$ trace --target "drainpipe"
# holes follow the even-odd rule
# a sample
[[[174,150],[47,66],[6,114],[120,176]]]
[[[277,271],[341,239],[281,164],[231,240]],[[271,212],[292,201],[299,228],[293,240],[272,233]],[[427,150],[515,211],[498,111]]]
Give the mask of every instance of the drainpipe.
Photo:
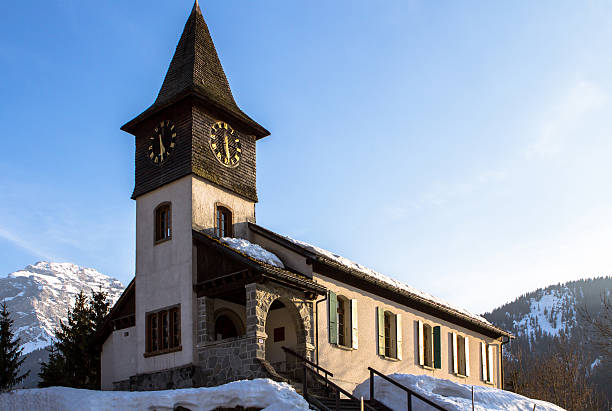
[[[325,297],[321,300],[316,301],[315,304],[316,311],[315,316],[315,345],[316,363],[317,367],[319,364],[319,342],[318,338],[319,334],[318,329],[318,314],[319,310],[318,308],[318,304],[327,300],[328,297],[326,292]]]
[[[502,340],[500,346],[500,358],[501,378],[501,389],[504,390],[505,383],[504,380],[504,375],[503,356],[503,345],[509,343],[511,340],[510,336],[506,341],[504,341],[504,337],[502,335]]]

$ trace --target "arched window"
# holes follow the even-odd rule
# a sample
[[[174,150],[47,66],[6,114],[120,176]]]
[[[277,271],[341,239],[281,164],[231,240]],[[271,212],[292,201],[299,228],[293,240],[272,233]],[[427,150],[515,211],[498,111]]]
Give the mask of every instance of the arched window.
[[[216,213],[216,233],[218,237],[233,237],[232,213],[228,208],[221,206],[217,206]]]
[[[155,210],[155,242],[161,242],[170,239],[172,234],[171,223],[171,207],[170,203],[161,203]]]
[[[216,315],[215,324],[215,336],[217,340],[221,340],[230,338],[234,338],[244,334],[244,330],[241,321],[238,316],[228,310],[223,310],[222,312]]]

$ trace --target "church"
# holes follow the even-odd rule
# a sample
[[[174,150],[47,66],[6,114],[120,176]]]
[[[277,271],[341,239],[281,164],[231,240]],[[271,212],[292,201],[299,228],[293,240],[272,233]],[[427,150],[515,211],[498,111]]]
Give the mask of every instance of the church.
[[[369,378],[368,366],[387,375],[394,373],[423,374],[467,384],[503,387],[502,352],[512,335],[490,324],[485,319],[323,249],[274,232],[256,223],[256,144],[270,133],[237,106],[197,0],[186,24],[155,103],[120,129],[135,137],[135,183],[132,198],[136,203],[136,275],[107,317],[100,335],[102,390],[151,390],[211,386],[241,379],[266,378],[291,380],[290,372],[297,359],[306,359],[333,374],[333,381],[349,392]]]

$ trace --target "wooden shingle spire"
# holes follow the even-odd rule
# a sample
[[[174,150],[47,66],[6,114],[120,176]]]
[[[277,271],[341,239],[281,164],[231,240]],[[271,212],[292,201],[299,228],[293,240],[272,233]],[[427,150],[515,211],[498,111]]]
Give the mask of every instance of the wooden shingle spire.
[[[196,0],[190,15],[187,21],[159,93],[154,104],[143,113],[122,127],[125,131],[129,131],[138,123],[155,112],[187,96],[194,95],[207,104],[223,111],[240,122],[253,131],[257,138],[265,137],[270,133],[244,113],[237,105],[232,94],[230,87],[213,42],[207,25],[204,20],[198,1]]]
[[[204,19],[197,0],[196,0],[179,42],[155,104],[160,103],[170,99],[186,89],[193,87],[201,87],[211,97],[220,103],[229,107],[238,108],[231,91],[209,31]]]

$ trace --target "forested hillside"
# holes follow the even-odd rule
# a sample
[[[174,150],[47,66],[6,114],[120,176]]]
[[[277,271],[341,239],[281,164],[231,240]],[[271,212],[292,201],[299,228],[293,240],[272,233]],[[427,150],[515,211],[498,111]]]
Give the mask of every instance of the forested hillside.
[[[593,383],[607,398],[612,404],[612,358],[601,347],[601,337],[588,318],[604,318],[604,298],[610,298],[612,293],[612,276],[574,281],[562,284],[557,284],[522,295],[515,300],[483,315],[492,323],[515,334],[517,338],[506,347],[510,355],[531,355],[535,358],[548,358],[557,354],[559,350],[567,349],[578,354],[581,372],[586,374],[588,382]]]

